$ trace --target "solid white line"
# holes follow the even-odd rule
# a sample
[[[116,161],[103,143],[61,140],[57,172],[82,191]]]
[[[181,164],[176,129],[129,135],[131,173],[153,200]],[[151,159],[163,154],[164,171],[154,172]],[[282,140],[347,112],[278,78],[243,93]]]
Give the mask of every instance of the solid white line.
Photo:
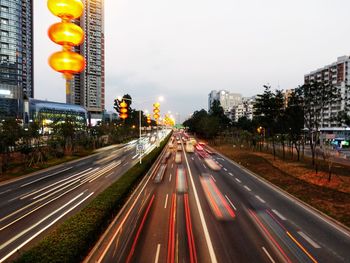
[[[274,209],[271,210],[280,218],[280,219],[285,221],[286,220],[287,220],[285,217],[276,210]]]
[[[224,167],[223,169],[226,171],[228,170]]]
[[[268,257],[272,263],[275,263],[274,259],[272,257],[265,248],[266,247],[262,247],[262,249]]]
[[[211,175],[210,175],[214,182],[216,182],[215,178]]]
[[[172,174],[170,172],[169,181],[170,182],[171,182]]]
[[[154,263],[158,263],[160,251],[160,248],[161,244],[158,244],[157,247],[157,249]]]
[[[260,202],[265,203],[266,203],[265,200],[264,200],[259,196],[257,195],[255,196]]]
[[[125,166],[129,163],[127,162],[126,162],[122,165]]]
[[[251,189],[247,186],[245,184],[244,188],[248,191],[251,191]]]
[[[232,176],[234,175],[230,172],[229,175]]]
[[[87,196],[68,210],[61,214],[49,224],[37,232],[32,236],[17,247],[9,253],[4,257],[0,259],[0,263],[4,261],[19,250],[21,248],[43,232],[50,227],[67,214],[73,210],[77,207],[82,203],[86,201],[90,196],[94,194],[94,191]],[[66,204],[43,219],[37,223],[37,224],[31,227],[32,228],[34,227],[53,214],[60,210],[64,207],[69,204],[74,200],[81,196],[84,192],[83,192],[75,198],[70,201]],[[31,229],[27,229],[19,234],[20,235],[26,234],[23,232],[27,232]],[[6,242],[7,243],[10,241]]]
[[[166,194],[165,202],[164,207],[165,209],[167,206],[168,198],[168,194]]]
[[[237,178],[234,179],[239,183],[242,183],[240,182],[242,181]]]
[[[236,207],[235,207],[227,195],[225,195],[225,197],[230,204],[233,208],[236,212],[237,211]]]
[[[31,230],[36,227],[50,217],[66,207],[67,206],[69,205],[84,194],[84,192],[83,192],[78,195],[65,204],[59,208],[55,210],[45,217],[40,220],[36,223],[23,231],[19,233],[15,236],[10,239],[6,242],[1,245],[0,246],[0,250],[4,248],[20,237],[24,235]]]
[[[42,177],[27,183],[20,186],[21,188],[29,185],[42,180],[49,177],[53,176],[68,170],[72,169],[74,167],[68,167],[68,168],[61,170],[49,175]]]
[[[201,205],[198,197],[197,190],[194,183],[193,178],[189,164],[187,158],[186,154],[184,154],[189,174],[189,176],[193,190],[194,195],[198,210],[200,219],[203,228],[204,234],[209,252],[211,262],[213,263],[217,263],[217,261],[213,246],[209,233],[206,223]]]
[[[308,236],[304,233],[301,231],[296,232],[301,236],[309,243],[315,248],[321,248],[320,245],[319,245]]]

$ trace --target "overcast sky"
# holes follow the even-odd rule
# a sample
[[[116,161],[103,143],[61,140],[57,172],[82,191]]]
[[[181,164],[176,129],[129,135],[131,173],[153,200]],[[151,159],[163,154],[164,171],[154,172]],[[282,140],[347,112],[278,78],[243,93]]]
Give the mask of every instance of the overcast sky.
[[[135,106],[151,110],[151,99],[163,94],[165,100],[161,107],[162,112],[169,111],[181,113],[181,120],[197,109],[207,108],[207,98],[209,91],[223,89],[249,96],[262,92],[262,85],[269,83],[275,88],[288,89],[302,84],[304,74],[335,61],[338,56],[350,55],[350,25],[349,20],[350,0],[154,0],[105,0],[106,110],[112,110],[113,97],[128,93],[136,100],[150,102]],[[57,20],[47,9],[45,0],[34,0],[34,36],[35,98],[65,102],[64,79],[47,65],[47,60],[50,54],[60,49],[57,45],[51,43],[47,36],[47,28]]]

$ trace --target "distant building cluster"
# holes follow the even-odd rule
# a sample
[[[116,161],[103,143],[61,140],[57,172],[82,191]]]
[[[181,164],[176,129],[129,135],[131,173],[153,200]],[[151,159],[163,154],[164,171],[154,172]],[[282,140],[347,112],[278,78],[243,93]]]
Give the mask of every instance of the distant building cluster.
[[[224,111],[226,116],[227,116],[232,120],[237,122],[240,118],[245,117],[249,119],[253,119],[253,110],[255,99],[255,97],[242,97],[242,95],[238,93],[232,93],[226,90],[220,90],[218,91],[214,90],[209,93],[208,98],[208,110],[210,110],[212,103],[216,100],[218,100]]]
[[[38,116],[29,112],[28,103],[29,98],[33,109],[36,104],[30,99],[34,98],[33,64],[33,0],[7,0],[1,1],[0,8],[0,118],[12,117],[24,120],[29,117]],[[79,105],[87,111],[89,120],[94,119],[102,119],[105,107],[105,73],[104,42],[104,7],[103,0],[84,0],[83,3],[85,7],[83,16],[76,22],[84,29],[85,35],[85,39],[83,44],[75,48],[75,51],[83,55],[86,61],[86,68],[82,73],[75,76],[71,82],[71,96],[67,98],[66,105],[63,107],[61,103],[47,102],[45,106],[45,110],[52,106],[52,110],[56,112],[63,108],[62,113],[69,112],[70,107],[74,113],[78,108],[74,105]],[[27,106],[23,105],[27,102]],[[43,105],[44,102],[39,102]]]

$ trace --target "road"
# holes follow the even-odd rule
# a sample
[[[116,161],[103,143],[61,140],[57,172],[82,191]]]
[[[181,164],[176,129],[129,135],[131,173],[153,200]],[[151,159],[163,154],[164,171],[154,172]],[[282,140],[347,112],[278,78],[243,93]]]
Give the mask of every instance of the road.
[[[231,161],[210,149],[209,154],[203,149],[196,149],[195,153],[186,153],[182,141],[178,150],[175,143],[175,149],[167,149],[171,154],[170,159],[165,159],[166,151],[136,190],[133,196],[114,221],[84,262],[257,262],[348,262],[350,255],[350,237],[348,232],[271,185],[255,176]],[[176,152],[181,153],[182,158],[181,163],[175,163]],[[166,169],[161,180],[159,174],[164,164]],[[206,161],[203,157],[210,158],[211,162]],[[221,169],[216,172],[210,168]],[[180,133],[174,137],[182,137]]]
[[[0,184],[0,262],[9,261],[19,255],[24,249],[34,244],[44,236],[52,228],[81,209],[93,199],[97,195],[118,179],[121,175],[139,161],[136,151],[136,140],[127,144],[109,147],[100,150],[94,155],[72,162],[57,166],[44,172],[40,172],[32,176],[22,178],[13,182]],[[155,147],[155,144],[149,144],[145,154]]]

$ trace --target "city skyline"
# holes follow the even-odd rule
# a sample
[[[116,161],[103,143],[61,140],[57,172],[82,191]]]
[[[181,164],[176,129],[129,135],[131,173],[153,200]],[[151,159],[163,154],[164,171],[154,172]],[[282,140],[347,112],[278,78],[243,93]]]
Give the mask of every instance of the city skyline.
[[[137,3],[133,1],[105,1],[106,69],[106,110],[112,110],[113,100],[109,98],[128,93],[137,101],[142,101],[142,97],[163,95],[166,100],[162,109],[176,111],[185,116],[200,108],[207,108],[207,95],[211,90],[224,89],[250,96],[263,92],[262,85],[269,83],[275,88],[290,89],[302,84],[305,73],[332,62],[336,58],[350,53],[347,44],[350,37],[341,33],[346,31],[346,11],[350,4],[345,1],[337,1],[337,5],[330,1],[323,1],[321,6],[318,1],[297,1],[287,4],[272,0],[262,3],[258,1],[245,2],[239,1],[218,4],[213,1],[207,1],[201,4],[201,8],[197,9],[198,1],[188,4],[183,1],[169,4],[154,0],[147,3]],[[64,80],[47,66],[47,57],[58,48],[47,39],[47,27],[56,19],[49,14],[45,2],[35,2],[34,12],[40,13],[41,18],[35,19],[35,53],[35,70],[36,98],[60,101],[65,102]],[[341,39],[331,43],[326,39]],[[150,108],[150,105],[144,104],[142,108]],[[326,14],[329,19],[325,22],[323,18]],[[328,33],[325,41],[324,32]]]

